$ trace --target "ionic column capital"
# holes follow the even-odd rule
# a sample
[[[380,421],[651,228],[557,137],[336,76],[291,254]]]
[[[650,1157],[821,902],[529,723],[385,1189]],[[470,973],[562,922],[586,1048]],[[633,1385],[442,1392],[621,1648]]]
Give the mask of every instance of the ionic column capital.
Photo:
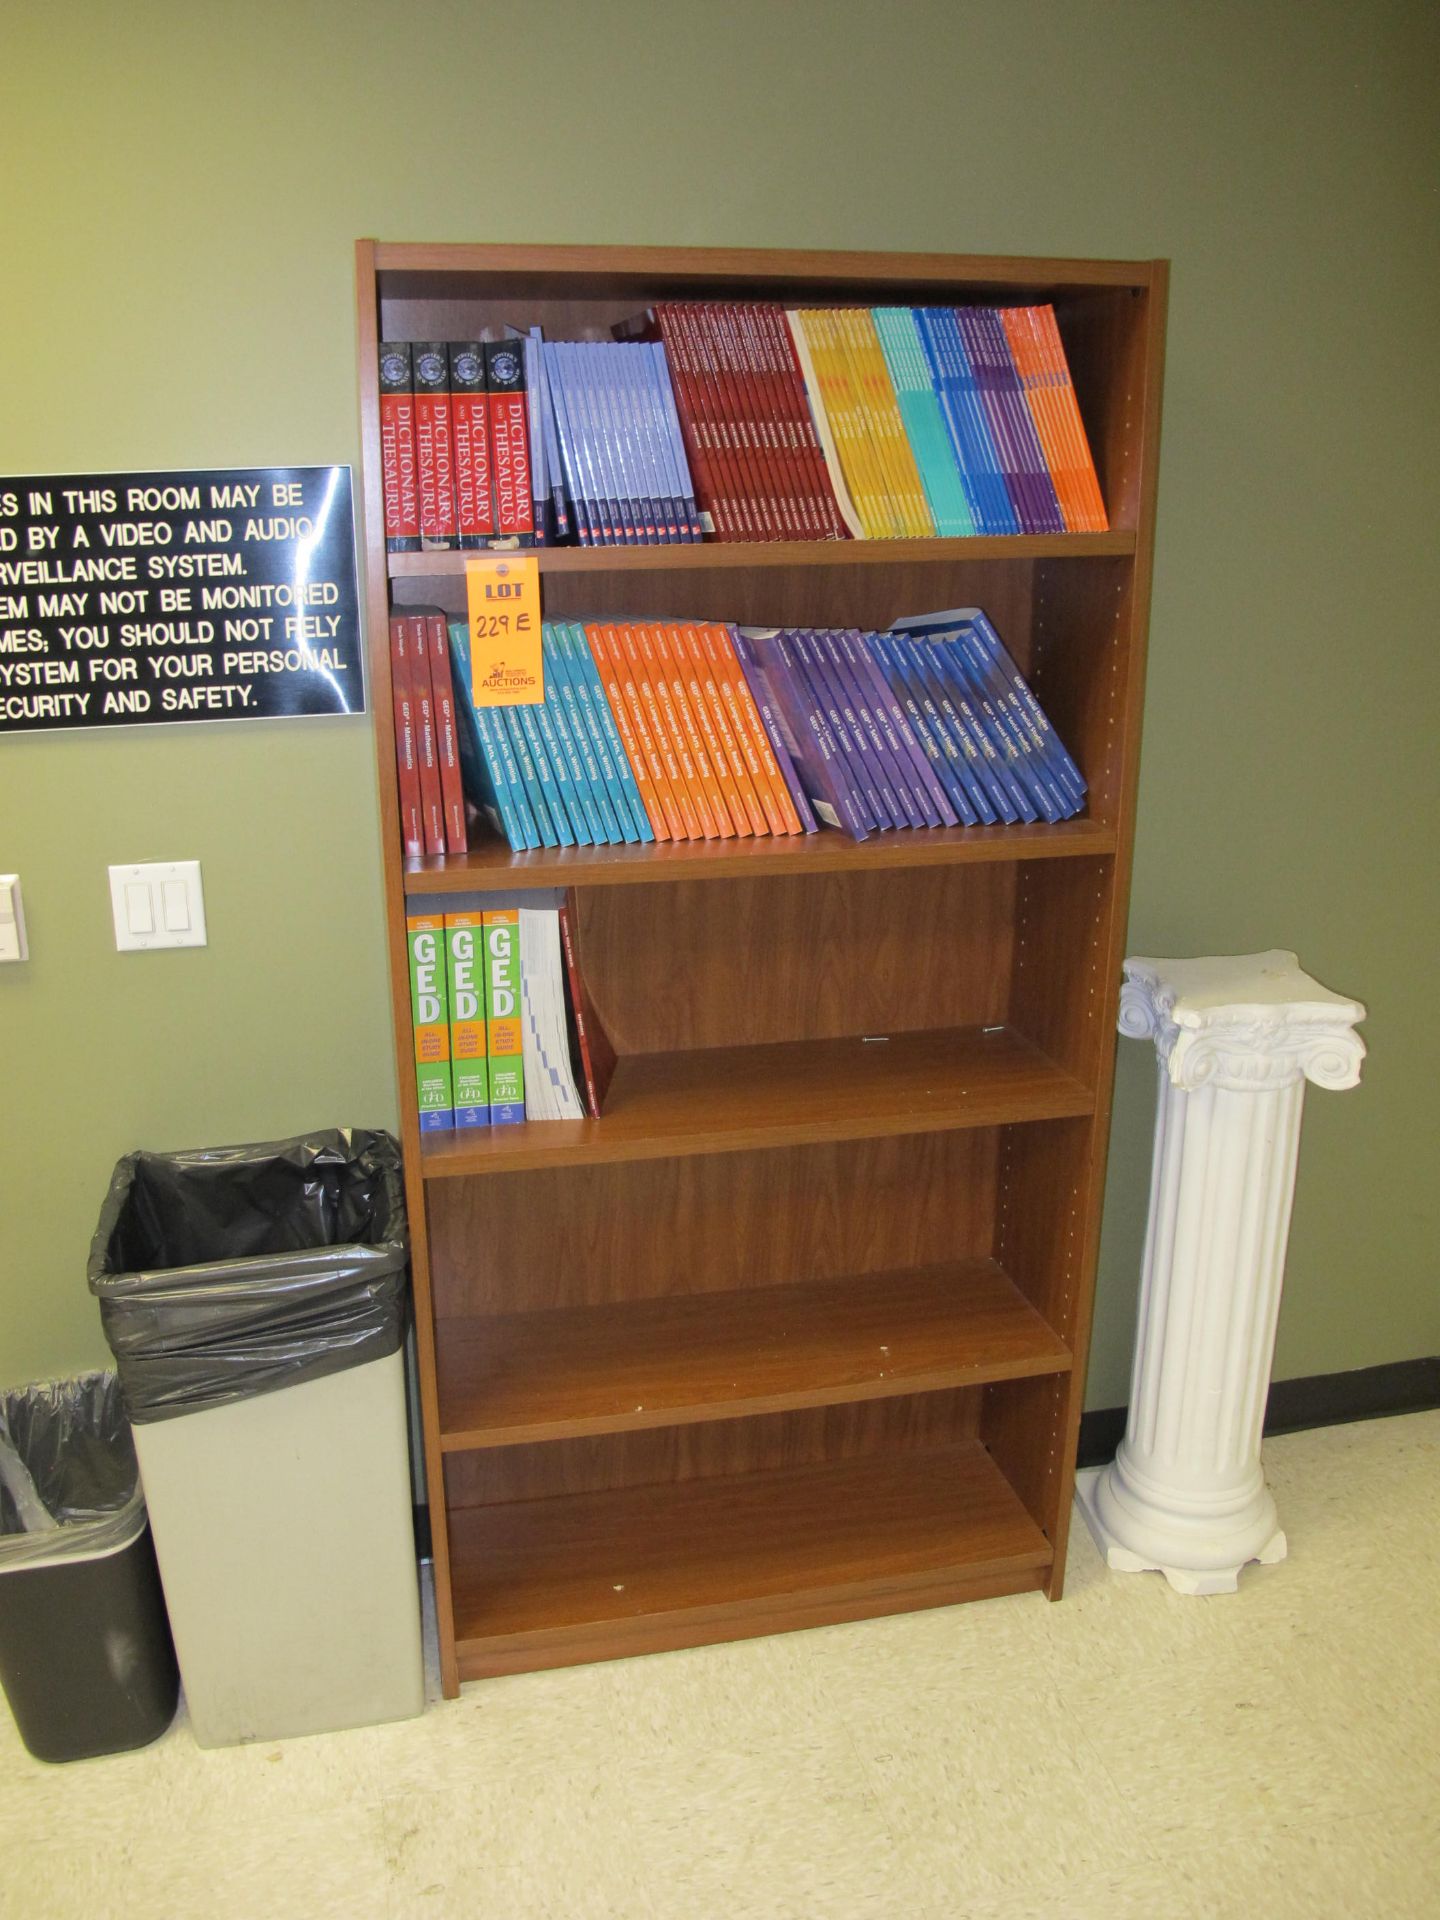
[[[1236,1092],[1268,1091],[1304,1080],[1336,1091],[1357,1085],[1366,1046],[1352,1028],[1366,1016],[1362,1004],[1331,992],[1301,970],[1294,952],[1273,950],[1257,954],[1173,960],[1134,956],[1125,961],[1118,1024],[1124,1037],[1152,1039],[1173,1085],[1186,1092],[1210,1086]]]

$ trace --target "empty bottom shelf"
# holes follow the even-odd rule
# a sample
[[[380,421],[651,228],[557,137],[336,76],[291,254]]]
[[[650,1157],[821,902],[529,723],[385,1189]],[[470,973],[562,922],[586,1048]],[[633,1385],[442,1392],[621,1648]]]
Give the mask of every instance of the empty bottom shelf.
[[[457,1658],[462,1679],[599,1660],[896,1612],[1039,1587],[1052,1561],[1052,1549],[980,1443],[971,1441],[944,1449],[789,1468],[741,1478],[709,1478],[451,1511],[449,1533]]]

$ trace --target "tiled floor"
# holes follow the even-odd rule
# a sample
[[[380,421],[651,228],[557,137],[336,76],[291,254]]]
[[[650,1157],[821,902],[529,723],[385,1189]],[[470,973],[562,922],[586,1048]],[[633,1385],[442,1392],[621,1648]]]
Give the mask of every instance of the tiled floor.
[[[268,1746],[201,1753],[183,1724],[143,1753],[51,1770],[31,1761],[0,1713],[0,1913],[21,1920],[354,1918],[499,1920],[737,1920],[760,1915],[812,1920],[990,1920],[990,1916],[1363,1919],[1440,1913],[1440,1412],[1298,1435],[1270,1443],[1265,1460],[1292,1548],[1286,1564],[1245,1572],[1237,1596],[1183,1600],[1157,1577],[1107,1574],[1077,1520],[1065,1603],[1027,1596],[735,1645],[481,1683],[409,1724]]]

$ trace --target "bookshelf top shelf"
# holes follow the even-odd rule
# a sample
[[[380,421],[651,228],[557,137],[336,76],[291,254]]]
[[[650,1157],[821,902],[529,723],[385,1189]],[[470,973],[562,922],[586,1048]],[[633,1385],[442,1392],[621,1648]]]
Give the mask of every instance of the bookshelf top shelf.
[[[374,269],[384,297],[441,298],[455,291],[457,281],[491,282],[511,296],[544,298],[567,294],[583,283],[588,298],[630,297],[641,288],[651,297],[702,298],[764,288],[770,297],[824,297],[825,293],[893,286],[916,296],[942,296],[962,286],[978,295],[1047,297],[1061,290],[1083,288],[1149,290],[1160,262],[817,250],[727,249],[379,242],[374,245]]]

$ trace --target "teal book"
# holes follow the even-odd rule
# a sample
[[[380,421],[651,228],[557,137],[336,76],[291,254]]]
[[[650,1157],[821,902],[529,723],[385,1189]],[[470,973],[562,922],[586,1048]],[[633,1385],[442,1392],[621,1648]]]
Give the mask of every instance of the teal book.
[[[903,420],[938,533],[948,537],[972,535],[976,530],[956,463],[947,426],[926,363],[913,314],[909,308],[875,308],[872,315]]]

